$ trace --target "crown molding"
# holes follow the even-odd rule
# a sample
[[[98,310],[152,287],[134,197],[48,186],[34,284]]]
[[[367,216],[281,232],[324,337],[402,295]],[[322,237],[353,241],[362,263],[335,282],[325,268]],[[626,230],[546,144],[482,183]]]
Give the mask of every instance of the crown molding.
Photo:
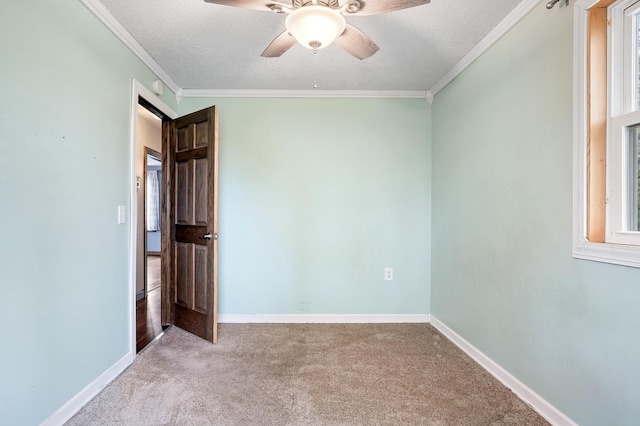
[[[199,89],[184,89],[179,86],[102,4],[99,0],[79,0],[83,5],[91,12],[175,94],[178,103],[184,98],[350,98],[373,99],[377,98],[424,99],[430,106],[438,92],[444,88],[494,44],[543,0],[524,0],[509,14],[445,75],[428,90],[221,90]]]
[[[352,90],[211,90],[189,89],[181,89],[181,96],[184,98],[393,98],[416,99],[425,99],[425,90],[415,91],[404,91],[382,90],[378,91]]]
[[[432,106],[434,100],[434,96],[429,89],[428,91],[425,91],[425,97],[424,95],[425,103],[426,101],[429,106]]]
[[[467,54],[432,87],[428,91],[434,96],[452,81],[501,38],[542,1],[540,0],[524,0],[514,9]]]
[[[79,0],[91,12],[135,55],[171,90],[175,93],[181,88],[175,82],[134,38],[98,0]]]

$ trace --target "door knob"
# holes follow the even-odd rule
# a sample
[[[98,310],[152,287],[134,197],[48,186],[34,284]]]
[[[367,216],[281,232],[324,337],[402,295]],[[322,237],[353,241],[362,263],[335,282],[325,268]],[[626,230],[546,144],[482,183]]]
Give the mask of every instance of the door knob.
[[[202,236],[201,235],[201,239],[211,240],[212,238],[212,234],[210,233],[208,233],[206,234]]]

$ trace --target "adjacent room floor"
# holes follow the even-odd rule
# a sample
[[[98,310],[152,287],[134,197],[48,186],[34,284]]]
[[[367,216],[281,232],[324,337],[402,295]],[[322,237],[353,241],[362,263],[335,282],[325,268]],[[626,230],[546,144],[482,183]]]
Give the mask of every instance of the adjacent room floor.
[[[548,424],[539,415],[429,324],[221,324],[219,344],[213,345],[174,326],[139,354],[133,364],[69,421],[68,425],[258,425],[538,425]]]
[[[141,299],[136,302],[136,351],[139,352],[147,345],[162,333],[160,310],[161,292],[160,286],[161,282],[161,262],[159,256],[147,256],[147,287],[149,290],[146,298]]]

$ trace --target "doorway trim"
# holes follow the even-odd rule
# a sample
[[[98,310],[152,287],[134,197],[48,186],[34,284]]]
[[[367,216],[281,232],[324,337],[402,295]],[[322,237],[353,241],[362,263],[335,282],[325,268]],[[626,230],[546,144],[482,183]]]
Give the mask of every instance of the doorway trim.
[[[128,300],[129,306],[129,349],[132,359],[136,357],[136,277],[137,229],[137,201],[136,196],[137,192],[136,183],[136,141],[137,119],[137,107],[139,103],[139,97],[143,98],[153,106],[171,119],[176,119],[179,114],[137,80],[132,79],[132,85],[130,105],[130,117],[131,121],[129,148],[129,201],[130,205],[129,218],[130,223],[129,230],[129,296]]]
[[[145,227],[143,234],[144,273],[143,275],[144,285],[143,289],[144,297],[147,297],[149,292],[148,285],[148,256],[149,252],[148,247],[148,230],[146,229],[147,221],[147,205],[149,201],[148,198],[147,184],[148,172],[148,159],[150,156],[162,163],[162,154],[147,146],[144,146],[143,173],[141,183],[141,187],[144,191],[143,198],[144,202],[143,223]],[[159,186],[160,195],[162,193],[162,186],[160,181]],[[162,209],[160,204],[158,207],[161,217],[162,215]],[[136,285],[136,299],[139,298]]]

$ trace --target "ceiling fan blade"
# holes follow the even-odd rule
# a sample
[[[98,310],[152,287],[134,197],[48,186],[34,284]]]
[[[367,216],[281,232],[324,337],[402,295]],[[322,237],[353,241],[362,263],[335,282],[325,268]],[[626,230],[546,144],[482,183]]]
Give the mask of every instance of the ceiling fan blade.
[[[270,45],[265,49],[261,56],[270,58],[275,57],[279,57],[292,47],[296,43],[296,39],[290,35],[288,31],[284,31],[272,41]]]
[[[351,14],[357,16],[363,16],[381,14],[414,7],[430,3],[430,0],[388,0],[390,1],[382,0],[359,0],[360,8],[358,12]]]
[[[350,54],[361,60],[368,58],[377,52],[379,48],[369,37],[360,30],[351,24],[347,24],[344,32],[333,43]]]
[[[291,8],[291,4],[282,3],[277,1],[261,0],[204,0],[207,2],[222,5],[232,6],[249,9],[264,11],[273,11],[272,6],[279,6],[287,8]]]

